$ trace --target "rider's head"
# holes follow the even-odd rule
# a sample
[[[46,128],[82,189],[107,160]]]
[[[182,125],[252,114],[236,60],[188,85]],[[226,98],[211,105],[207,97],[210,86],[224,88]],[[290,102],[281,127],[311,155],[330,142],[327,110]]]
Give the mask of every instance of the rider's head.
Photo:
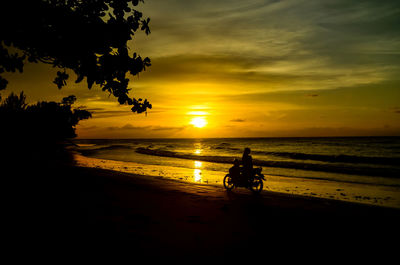
[[[233,161],[234,166],[240,166],[240,161],[238,159],[234,159],[234,163]]]
[[[245,155],[246,154],[250,154],[251,151],[250,148],[246,147],[244,150]]]

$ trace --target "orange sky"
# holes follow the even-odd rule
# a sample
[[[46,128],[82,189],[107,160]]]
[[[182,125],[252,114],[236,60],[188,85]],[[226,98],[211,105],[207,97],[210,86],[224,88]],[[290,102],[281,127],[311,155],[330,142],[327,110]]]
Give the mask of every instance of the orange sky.
[[[52,82],[57,70],[46,65],[28,64],[22,74],[8,74],[3,76],[10,81],[8,88],[1,93],[3,97],[12,92],[25,91],[30,102],[41,100],[60,100],[65,96],[73,94],[79,98],[75,106],[84,106],[93,111],[93,118],[80,123],[77,128],[78,138],[222,137],[319,136],[376,135],[400,135],[400,79],[398,75],[400,68],[400,29],[395,22],[399,20],[399,5],[394,0],[376,5],[376,1],[338,1],[334,4],[324,4],[319,1],[240,1],[236,0],[212,1],[195,1],[149,0],[139,8],[151,19],[151,35],[139,33],[130,45],[132,51],[151,58],[152,66],[138,77],[131,78],[132,96],[146,98],[152,103],[153,107],[146,115],[131,114],[129,106],[121,106],[98,87],[88,90],[84,82],[75,85],[73,73],[67,87],[59,91]]]

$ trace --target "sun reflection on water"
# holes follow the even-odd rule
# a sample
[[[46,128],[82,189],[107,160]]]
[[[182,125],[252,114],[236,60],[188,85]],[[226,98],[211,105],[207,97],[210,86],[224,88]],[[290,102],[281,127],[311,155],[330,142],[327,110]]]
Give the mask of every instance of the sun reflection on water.
[[[202,166],[202,162],[200,161],[194,161],[194,165],[196,169],[199,168],[203,167]]]
[[[197,155],[199,155],[203,152],[202,143],[200,142],[195,142],[193,148],[194,146],[194,150],[193,153]]]
[[[194,171],[193,175],[194,173],[194,181],[197,182],[202,182],[202,170],[201,172],[202,162],[200,161],[194,161],[194,167],[195,167]]]

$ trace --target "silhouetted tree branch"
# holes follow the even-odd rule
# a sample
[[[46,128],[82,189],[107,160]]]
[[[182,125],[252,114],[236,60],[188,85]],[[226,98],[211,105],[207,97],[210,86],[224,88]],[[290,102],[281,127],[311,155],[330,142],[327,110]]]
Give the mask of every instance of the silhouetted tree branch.
[[[26,62],[51,64],[55,67],[61,68],[54,80],[59,89],[65,86],[69,76],[65,69],[71,69],[77,76],[76,84],[80,82],[85,78],[89,89],[95,84],[99,85],[103,91],[107,91],[117,97],[120,104],[132,105],[132,112],[142,113],[153,106],[147,101],[128,97],[129,91],[127,74],[137,75],[151,65],[150,58],[143,58],[135,53],[128,50],[127,43],[138,30],[150,33],[149,25],[150,19],[144,18],[142,13],[133,8],[144,0],[32,0],[28,1],[6,0],[1,2],[1,10],[8,16],[0,16],[0,90],[5,89],[9,82],[1,76],[3,72],[23,72],[23,67]]]

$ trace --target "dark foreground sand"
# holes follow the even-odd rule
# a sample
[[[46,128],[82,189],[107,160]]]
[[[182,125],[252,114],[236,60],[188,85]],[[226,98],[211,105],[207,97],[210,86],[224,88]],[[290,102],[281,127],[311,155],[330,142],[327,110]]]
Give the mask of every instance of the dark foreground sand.
[[[63,167],[44,172],[39,176],[26,176],[23,170],[11,175],[20,178],[3,187],[6,195],[6,226],[8,251],[15,252],[14,259],[49,260],[57,264],[61,261],[80,262],[84,259],[89,262],[111,258],[113,264],[124,257],[130,263],[145,264],[149,263],[166,264],[217,264],[253,261],[268,263],[273,259],[283,262],[306,260],[324,264],[329,261],[369,260],[374,257],[383,263],[398,251],[400,210],[322,199],[287,195],[269,192],[257,197],[243,188],[228,192],[221,187],[207,186],[91,168]]]

